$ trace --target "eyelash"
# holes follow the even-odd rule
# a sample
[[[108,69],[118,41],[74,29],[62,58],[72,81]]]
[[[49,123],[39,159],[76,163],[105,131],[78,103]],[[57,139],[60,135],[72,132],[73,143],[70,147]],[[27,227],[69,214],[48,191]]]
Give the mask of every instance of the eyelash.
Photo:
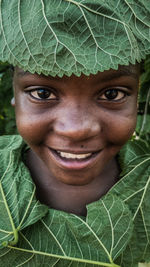
[[[40,101],[48,101],[57,100],[58,98],[56,94],[53,90],[46,88],[42,87],[38,87],[40,88],[32,89],[25,92],[27,93],[34,99]],[[38,96],[38,94],[42,93],[40,94],[44,93],[45,95],[45,97],[41,98],[43,97]],[[34,94],[33,93],[37,94],[37,98]],[[46,98],[46,93],[48,93],[47,96]],[[48,98],[49,97],[51,98]]]
[[[98,100],[107,101],[114,102],[118,102],[124,99],[125,97],[130,95],[130,94],[122,89],[122,90],[119,88],[109,88],[107,89],[102,93],[98,96]],[[107,94],[107,96],[106,96],[107,92],[109,94],[110,92],[110,94],[112,93],[113,95],[114,92],[114,97],[112,94],[112,99],[111,96],[109,99]],[[118,97],[118,95],[122,94],[121,95],[123,96]],[[105,97],[101,97],[104,95]]]
[[[38,88],[32,89],[25,92],[27,93],[34,99],[38,101],[51,101],[58,100],[58,98],[54,90],[48,88],[40,87]],[[127,91],[126,93],[122,88],[122,90],[119,88],[109,88],[104,91],[104,92],[99,94],[98,96],[98,100],[101,101],[118,102],[122,100],[127,96],[130,95]],[[38,95],[38,92],[40,95],[40,91],[46,95],[46,93],[48,93],[47,95],[48,97],[43,97],[43,98],[39,96],[36,97],[36,96],[32,94],[34,93]],[[117,96],[121,94],[122,94],[122,97],[119,97]],[[110,92],[110,96],[112,96],[113,97],[108,98]],[[51,98],[48,98],[49,96]],[[114,93],[114,97],[113,95]],[[105,97],[102,97],[103,96]]]

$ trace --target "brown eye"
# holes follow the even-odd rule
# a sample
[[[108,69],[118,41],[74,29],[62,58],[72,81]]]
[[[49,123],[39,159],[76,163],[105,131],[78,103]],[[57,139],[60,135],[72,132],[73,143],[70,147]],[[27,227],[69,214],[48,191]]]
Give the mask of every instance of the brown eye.
[[[110,99],[115,99],[118,95],[118,91],[115,89],[111,89],[113,90],[107,90],[104,94],[106,98],[112,100]]]
[[[127,94],[127,93],[117,89],[109,89],[107,90],[101,95],[99,99],[111,101],[112,100],[116,101],[119,100],[123,99]]]
[[[33,90],[29,92],[31,96],[37,99],[42,100],[53,100],[57,99],[56,95],[51,91],[47,89],[43,88],[38,88],[40,89]]]

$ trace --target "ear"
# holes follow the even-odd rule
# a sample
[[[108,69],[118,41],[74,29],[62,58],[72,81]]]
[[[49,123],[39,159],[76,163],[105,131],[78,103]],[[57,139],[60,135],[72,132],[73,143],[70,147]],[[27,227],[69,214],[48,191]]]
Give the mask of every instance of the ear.
[[[15,106],[15,100],[14,96],[11,100],[11,104],[14,108]]]

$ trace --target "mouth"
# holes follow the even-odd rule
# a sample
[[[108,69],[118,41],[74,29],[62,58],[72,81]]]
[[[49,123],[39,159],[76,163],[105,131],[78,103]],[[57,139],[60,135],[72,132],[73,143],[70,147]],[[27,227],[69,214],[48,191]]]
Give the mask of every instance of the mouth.
[[[71,170],[79,170],[92,167],[101,151],[101,150],[95,152],[83,153],[73,153],[56,150],[49,148],[49,150],[51,154],[57,165],[59,165],[61,168]]]
[[[62,158],[64,159],[68,159],[71,160],[69,159],[76,160],[83,160],[88,158],[92,156],[93,153],[80,154],[70,153],[58,151],[55,152]]]

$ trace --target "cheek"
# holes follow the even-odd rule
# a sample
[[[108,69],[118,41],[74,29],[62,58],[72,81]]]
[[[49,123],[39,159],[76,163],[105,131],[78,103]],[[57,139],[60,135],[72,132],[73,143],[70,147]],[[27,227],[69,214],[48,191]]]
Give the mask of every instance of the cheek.
[[[32,116],[28,114],[24,113],[19,113],[19,115],[16,114],[16,122],[18,131],[25,141],[30,144],[34,144],[41,143],[42,141],[42,139],[45,135],[46,131],[48,131],[47,124],[45,124],[43,118],[40,119],[38,116]]]
[[[116,119],[115,121],[111,126],[111,131],[108,132],[109,136],[109,138],[112,142],[113,143],[121,146],[125,144],[131,137],[135,129],[136,125],[136,120],[137,116],[136,113],[129,116],[127,116],[119,117],[117,121]]]
[[[17,95],[16,98],[16,104],[15,108],[16,118],[16,122],[18,131],[25,141],[30,144],[34,143],[37,144],[42,142],[42,138],[44,138],[45,134],[50,132],[53,119],[54,116],[49,111],[48,114],[44,108],[38,108],[40,107],[32,104],[31,102],[31,105],[24,96]]]

